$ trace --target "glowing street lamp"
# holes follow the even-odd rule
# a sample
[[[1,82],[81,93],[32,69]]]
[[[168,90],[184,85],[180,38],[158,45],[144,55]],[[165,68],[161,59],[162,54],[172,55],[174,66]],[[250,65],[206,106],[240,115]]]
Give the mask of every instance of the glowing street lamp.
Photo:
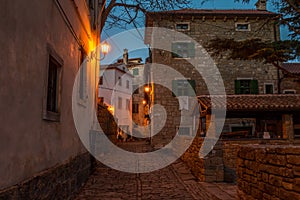
[[[148,93],[150,91],[150,87],[149,86],[145,86],[144,90],[146,90],[144,91]]]
[[[101,52],[105,55],[109,52],[110,48],[110,46],[105,40],[102,45],[101,43]]]

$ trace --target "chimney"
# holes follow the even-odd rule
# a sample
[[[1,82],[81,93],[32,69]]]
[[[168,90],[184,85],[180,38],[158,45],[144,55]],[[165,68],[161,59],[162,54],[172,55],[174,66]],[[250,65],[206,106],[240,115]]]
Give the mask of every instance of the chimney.
[[[124,49],[123,58],[123,63],[127,65],[128,63],[128,49]]]
[[[267,10],[266,7],[266,1],[268,0],[258,0],[255,5],[257,10],[263,10],[261,11],[266,10]]]

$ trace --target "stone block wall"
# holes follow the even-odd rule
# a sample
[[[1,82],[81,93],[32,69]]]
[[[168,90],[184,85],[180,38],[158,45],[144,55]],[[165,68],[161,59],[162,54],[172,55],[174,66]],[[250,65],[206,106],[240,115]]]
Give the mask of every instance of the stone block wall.
[[[211,182],[222,182],[224,179],[224,167],[223,165],[221,144],[219,142],[216,144],[211,152],[203,158],[199,158],[199,152],[202,145],[204,141],[204,138],[198,137],[196,137],[193,141],[192,145],[189,147],[187,151],[183,154],[181,158],[190,168],[192,172],[200,181]]]
[[[247,145],[245,146],[241,146],[238,151],[237,167],[238,181],[238,199],[244,200],[261,199],[265,200],[294,199],[300,199],[300,146],[284,145]]]
[[[84,153],[76,157],[61,165],[57,165],[42,172],[36,175],[31,178],[9,188],[0,191],[0,199],[40,199],[71,199],[86,181],[93,170],[94,162],[89,153]]]

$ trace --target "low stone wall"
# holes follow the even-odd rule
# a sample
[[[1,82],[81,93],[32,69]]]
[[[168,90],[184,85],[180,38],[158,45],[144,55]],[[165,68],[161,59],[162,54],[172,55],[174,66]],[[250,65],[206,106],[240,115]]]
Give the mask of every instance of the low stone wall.
[[[72,159],[68,162],[64,164],[55,166],[40,173],[36,175],[32,178],[28,180],[26,180],[19,184],[1,191],[0,192],[0,199],[65,199],[70,199],[74,196],[81,186],[85,183],[92,171],[93,167],[93,161],[89,153],[85,153]]]
[[[221,143],[218,142],[210,153],[203,158],[199,158],[199,152],[205,138],[197,137],[193,140],[192,144],[188,149],[181,157],[181,158],[190,168],[192,172],[200,181],[211,182],[222,182],[224,179],[224,168],[222,158],[222,150]]]
[[[291,199],[300,199],[300,146],[286,145],[247,145],[239,147],[238,153],[237,165],[238,183],[238,199],[245,200],[264,199],[268,200]]]
[[[203,142],[205,138],[201,137],[196,137],[193,141],[192,145],[188,149],[183,155],[181,159],[187,163],[193,173],[200,181],[213,182],[219,182],[217,181],[235,183],[237,178],[236,170],[237,166],[237,154],[238,150],[241,145],[247,145],[270,144],[274,145],[283,144],[287,144],[290,142],[286,140],[278,140],[248,139],[228,140],[224,140],[220,139],[211,152],[203,159],[199,158],[199,152]]]

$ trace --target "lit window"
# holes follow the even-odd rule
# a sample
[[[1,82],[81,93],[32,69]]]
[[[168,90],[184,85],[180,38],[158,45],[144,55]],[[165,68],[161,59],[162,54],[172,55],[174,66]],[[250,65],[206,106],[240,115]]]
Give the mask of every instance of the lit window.
[[[175,58],[191,58],[195,57],[195,47],[194,43],[190,42],[174,42],[176,43],[172,43],[172,57]]]

